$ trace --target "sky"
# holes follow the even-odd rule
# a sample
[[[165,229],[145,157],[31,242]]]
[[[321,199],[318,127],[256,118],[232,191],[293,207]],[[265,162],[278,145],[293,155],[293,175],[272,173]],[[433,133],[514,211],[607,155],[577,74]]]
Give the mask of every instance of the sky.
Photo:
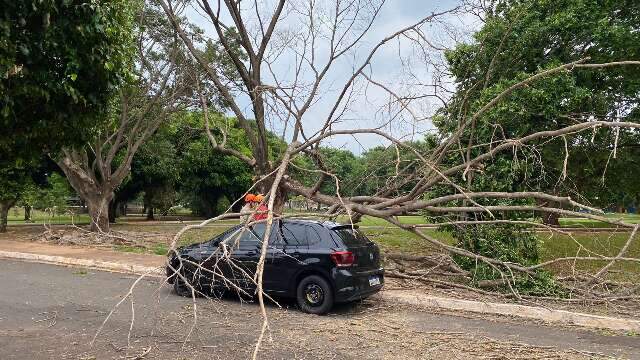
[[[333,64],[319,90],[320,95],[303,118],[305,133],[310,134],[319,129],[325,121],[345,83],[378,42],[397,31],[431,14],[455,8],[460,5],[458,1],[448,0],[439,1],[417,0],[387,0],[383,6],[374,23],[354,48]],[[439,107],[440,101],[430,97],[411,102],[404,111],[398,111],[396,107],[389,108],[387,104],[391,98],[390,94],[380,87],[367,82],[364,78],[359,78],[354,87],[354,95],[340,122],[334,125],[333,129],[369,128],[387,124],[384,129],[395,137],[405,140],[417,140],[433,129],[429,116]],[[419,96],[433,92],[433,77],[436,71],[425,59],[442,61],[442,50],[431,50],[428,54],[418,51],[407,38],[388,42],[376,52],[366,72],[372,80],[401,95]],[[474,29],[479,28],[479,21],[469,14],[445,15],[439,22],[427,25],[421,29],[428,41],[440,47],[449,47],[456,42],[468,40]],[[354,136],[342,136],[329,139],[324,145],[347,149],[358,155],[375,146],[390,144],[388,140],[374,135],[365,134]],[[297,48],[293,40],[280,55],[271,67],[279,81],[292,82],[296,58],[303,48]],[[275,32],[280,40],[301,29],[301,17],[290,11],[278,24]],[[185,14],[190,21],[204,30],[207,36],[216,39],[214,28],[201,11],[194,7],[186,10]],[[283,135],[288,141],[291,137],[290,125],[284,132],[284,122],[272,116],[269,122],[270,130]],[[328,51],[328,39],[319,39],[314,46],[319,65],[323,65],[323,57]],[[253,118],[248,97],[238,97],[237,101],[248,118]],[[299,78],[310,81],[312,72],[310,67],[304,67]],[[334,0],[317,0],[316,12],[320,12],[325,5],[333,4]],[[255,9],[246,8],[242,16],[249,21],[255,18]],[[275,83],[268,70],[263,68],[264,83]],[[357,26],[344,32],[347,37],[355,37],[358,32]],[[273,9],[272,0],[259,2],[264,9]],[[229,16],[223,13],[223,21],[231,23]],[[211,1],[213,6],[218,2]]]

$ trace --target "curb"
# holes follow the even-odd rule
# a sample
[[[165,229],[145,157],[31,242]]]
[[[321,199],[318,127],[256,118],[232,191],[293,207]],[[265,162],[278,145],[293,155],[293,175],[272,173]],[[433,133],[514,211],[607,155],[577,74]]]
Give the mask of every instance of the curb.
[[[28,253],[16,252],[0,251],[0,258],[16,259],[28,261],[68,266],[78,266],[107,271],[129,273],[141,275],[146,274],[149,276],[164,276],[163,268],[142,266],[133,264],[126,264],[89,259],[83,259]]]
[[[417,306],[424,308],[449,310],[517,317],[544,321],[545,322],[575,325],[590,328],[635,332],[640,332],[640,320],[618,318],[559,310],[514,304],[485,302],[437,297],[421,294],[395,293],[391,291],[383,291],[381,295],[383,299],[394,302]]]
[[[483,302],[450,298],[435,297],[423,294],[409,294],[405,292],[395,292],[391,290],[381,292],[380,296],[385,300],[392,302],[416,306],[428,309],[437,309],[509,316],[546,321],[544,322],[575,325],[590,328],[640,332],[640,320],[618,318],[537,307],[514,304]],[[159,277],[165,276],[163,269],[159,267],[152,267],[130,264],[126,264],[89,259],[82,259],[29,253],[0,251],[0,257],[5,258],[67,266],[78,266],[107,271],[120,272]]]

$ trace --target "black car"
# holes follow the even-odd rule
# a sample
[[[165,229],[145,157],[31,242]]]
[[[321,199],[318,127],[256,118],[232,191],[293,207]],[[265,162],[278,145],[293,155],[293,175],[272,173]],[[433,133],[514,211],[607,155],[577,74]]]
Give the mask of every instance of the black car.
[[[362,299],[379,291],[384,283],[384,271],[380,263],[380,252],[378,246],[365,237],[356,227],[330,222],[291,219],[274,221],[269,241],[264,266],[263,287],[266,294],[295,298],[299,306],[305,312],[324,315],[334,304]],[[205,294],[222,292],[231,290],[241,295],[251,296],[255,293],[256,285],[254,277],[261,251],[262,241],[266,225],[261,223],[251,226],[236,225],[210,241],[181,248],[170,256],[167,272],[168,282],[173,283],[176,294],[191,297],[193,288],[195,292]]]

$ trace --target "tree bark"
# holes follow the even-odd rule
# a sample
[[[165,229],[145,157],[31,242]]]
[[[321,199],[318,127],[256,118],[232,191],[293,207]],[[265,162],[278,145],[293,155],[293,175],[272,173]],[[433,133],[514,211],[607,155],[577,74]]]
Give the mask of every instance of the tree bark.
[[[0,233],[6,232],[7,230],[8,216],[9,209],[14,205],[16,201],[14,200],[4,200],[0,201]]]
[[[542,218],[543,224],[550,226],[560,226],[559,220],[560,216],[559,214],[550,212],[541,212],[539,214]],[[540,206],[548,206],[556,208],[561,208],[562,206],[560,203],[548,201],[540,200],[536,200],[536,204]]]
[[[90,228],[92,232],[110,232],[109,213],[109,205],[110,199],[103,197],[87,197],[86,201],[90,217],[91,217],[91,224]]]
[[[555,213],[544,212],[543,214],[542,212],[543,218],[543,222],[545,225],[554,226],[560,226],[559,219],[560,218],[559,214]]]
[[[108,213],[109,223],[116,223],[116,219],[118,215],[118,208],[119,204],[114,198],[109,204],[109,208]]]
[[[155,220],[154,213],[154,211],[153,206],[148,206],[146,220]]]
[[[24,221],[28,223],[32,222],[31,216],[31,212],[32,208],[30,205],[25,205],[24,208]]]

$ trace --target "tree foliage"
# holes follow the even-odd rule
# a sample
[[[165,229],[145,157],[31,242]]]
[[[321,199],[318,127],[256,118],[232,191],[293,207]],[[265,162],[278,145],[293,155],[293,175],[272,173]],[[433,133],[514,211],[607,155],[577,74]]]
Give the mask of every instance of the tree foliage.
[[[23,1],[5,1],[0,12],[0,125],[3,130],[0,139],[0,157],[13,161],[18,158],[26,159],[41,156],[42,152],[55,151],[62,145],[79,144],[89,136],[94,124],[115,90],[127,77],[132,55],[132,37],[133,15],[138,1],[117,0],[113,1],[53,0],[38,1],[27,0]]]
[[[203,132],[203,117],[201,113],[185,114],[184,121],[176,126],[175,131],[177,152],[179,157],[180,176],[179,189],[181,200],[198,215],[211,216],[227,210],[222,208],[221,202],[229,203],[238,199],[249,189],[252,183],[252,172],[248,165],[234,157],[220,154],[211,150],[211,146],[207,137]],[[213,120],[216,124],[227,128],[227,140],[232,147],[245,152],[249,152],[247,141],[234,118],[215,116]],[[243,205],[239,203],[236,208]]]
[[[534,0],[529,1],[499,2],[487,16],[485,24],[474,36],[475,42],[461,45],[446,55],[458,85],[457,93],[444,111],[446,120],[438,124],[440,129],[451,132],[463,114],[472,113],[506,88],[540,70],[548,69],[561,64],[584,60],[601,63],[640,58],[640,6],[637,1],[619,0]],[[601,120],[637,122],[639,118],[638,95],[640,91],[640,75],[634,67],[612,67],[607,69],[584,70],[564,73],[538,81],[522,90],[516,91],[473,124],[473,137],[468,130],[464,144],[484,144],[504,138],[520,137],[533,131],[554,130],[580,121]],[[637,143],[638,133],[632,130],[620,130],[618,135],[602,132],[555,139],[544,146],[541,153],[527,153],[525,148],[520,159],[530,164],[526,169],[521,166],[517,171],[530,171],[517,186],[521,188],[543,189],[553,192],[571,192],[576,197],[587,194],[589,200],[600,206],[608,206],[638,192],[637,186],[625,180],[626,174],[617,172],[622,168],[615,166],[606,167],[609,161],[601,161],[609,157],[615,145],[620,146],[616,154],[619,164],[633,161],[638,149],[622,145]],[[494,185],[514,170],[515,161],[509,161],[500,166],[487,168],[483,176],[495,177]],[[573,154],[565,167],[565,152],[570,147]],[[592,157],[598,157],[600,161],[584,161]],[[558,180],[565,177],[569,180],[564,184]],[[474,184],[475,189],[483,189],[482,185]],[[640,171],[639,167],[632,167],[631,171]],[[608,182],[606,188],[601,180]]]

